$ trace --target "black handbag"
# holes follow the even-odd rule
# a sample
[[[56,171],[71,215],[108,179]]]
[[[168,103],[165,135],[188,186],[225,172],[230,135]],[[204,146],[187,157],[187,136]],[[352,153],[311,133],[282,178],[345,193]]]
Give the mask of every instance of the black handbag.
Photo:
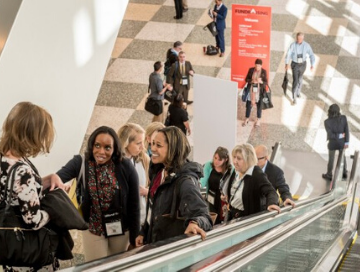
[[[172,91],[168,90],[167,89],[164,95],[164,97],[167,101],[172,102],[173,102],[176,96],[177,96],[177,92],[173,89]]]
[[[218,50],[215,46],[211,45],[208,45],[206,49],[206,55],[216,55],[220,52]]]
[[[246,83],[246,84],[243,89],[242,96],[242,98],[241,96],[243,102],[246,102],[248,98],[249,93],[251,88],[251,84]]]
[[[66,193],[61,189],[56,189],[50,192],[48,189],[43,192],[44,196],[41,200],[41,208],[46,211],[49,215],[51,219],[51,224],[58,228],[68,230],[72,229],[83,230],[88,230],[88,225],[75,207]]]
[[[213,21],[211,22],[204,27],[203,29],[206,30],[208,29],[214,37],[218,34],[217,30],[216,29],[216,23]]]
[[[160,115],[163,111],[163,105],[162,100],[155,100],[149,97],[148,97],[145,104],[145,110],[151,113],[156,116]]]
[[[266,92],[265,90],[261,93],[260,98],[261,102],[261,106],[262,110],[270,109],[274,107],[273,106],[271,99],[271,91],[269,86],[269,92]]]
[[[283,88],[284,95],[286,95],[287,88],[289,80],[288,79],[288,75],[286,70],[284,77],[282,85],[282,90]]]
[[[24,266],[38,268],[53,263],[54,258],[58,245],[58,235],[50,229],[43,227],[37,230],[30,229],[27,224],[24,223],[19,207],[11,205],[12,195],[12,191],[11,189],[8,197],[5,189],[5,200],[0,205],[0,243],[1,247],[0,254],[0,264],[4,265],[20,267]],[[16,169],[22,164],[22,162],[18,162],[10,168],[8,177],[5,183],[6,189],[11,179],[11,188],[13,188]],[[10,200],[8,203],[5,203],[6,198]]]

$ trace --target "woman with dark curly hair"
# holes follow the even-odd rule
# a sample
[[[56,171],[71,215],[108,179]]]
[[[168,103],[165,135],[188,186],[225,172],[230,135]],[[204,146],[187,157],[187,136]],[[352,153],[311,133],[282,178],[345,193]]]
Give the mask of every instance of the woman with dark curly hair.
[[[139,218],[140,214],[139,197],[139,187],[138,176],[134,167],[130,160],[123,158],[119,140],[115,131],[109,127],[103,126],[96,129],[91,135],[88,141],[85,157],[77,155],[72,159],[60,170],[57,173],[64,182],[77,178],[84,168],[85,170],[78,183],[77,192],[78,199],[81,199],[81,208],[85,221],[89,223],[89,230],[83,232],[83,245],[85,253],[85,260],[89,261],[118,253],[128,250],[129,244],[133,247],[140,228]]]
[[[151,160],[154,165],[159,166],[151,182],[149,190],[146,219],[142,227],[140,234],[136,240],[136,245],[140,246],[146,243],[151,243],[187,233],[199,234],[204,239],[208,230],[212,229],[212,221],[208,211],[207,205],[201,197],[199,179],[203,174],[202,166],[197,163],[188,161],[187,158],[190,152],[190,146],[184,134],[179,128],[171,126],[160,130],[153,137],[151,147],[152,155]]]

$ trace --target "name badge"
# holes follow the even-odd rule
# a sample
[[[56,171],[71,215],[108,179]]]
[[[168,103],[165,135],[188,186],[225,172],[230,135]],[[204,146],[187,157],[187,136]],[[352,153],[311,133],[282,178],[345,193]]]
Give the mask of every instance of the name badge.
[[[207,200],[210,204],[214,205],[215,201],[215,198],[211,195],[208,194],[207,199]]]
[[[298,54],[297,57],[297,62],[299,63],[303,63],[303,55],[302,54]]]
[[[342,132],[341,134],[340,132],[339,137],[339,139],[341,139],[345,137]]]
[[[258,91],[258,85],[256,84],[254,84],[252,89],[254,93],[257,93]]]
[[[112,212],[110,211],[106,211],[108,212],[103,213],[102,219],[103,223],[103,228],[105,233],[105,237],[110,237],[124,234],[121,221],[121,217],[120,213],[116,211]]]
[[[185,76],[183,76],[181,81],[181,85],[188,85],[188,78]]]

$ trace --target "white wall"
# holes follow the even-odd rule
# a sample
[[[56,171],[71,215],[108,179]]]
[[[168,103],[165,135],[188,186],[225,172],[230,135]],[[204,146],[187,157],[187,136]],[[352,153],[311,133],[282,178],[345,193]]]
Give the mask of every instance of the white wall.
[[[1,126],[11,107],[21,101],[30,101],[47,109],[53,117],[57,135],[52,151],[47,157],[41,155],[33,161],[43,175],[57,170],[75,154],[79,152],[97,97],[128,2],[127,0],[24,0],[21,6],[10,34],[0,58],[0,120]]]
[[[237,82],[230,81],[194,74],[194,119],[193,123],[194,153],[194,160],[202,164],[211,160],[215,151],[218,146],[226,147],[230,152],[235,147],[237,132]]]

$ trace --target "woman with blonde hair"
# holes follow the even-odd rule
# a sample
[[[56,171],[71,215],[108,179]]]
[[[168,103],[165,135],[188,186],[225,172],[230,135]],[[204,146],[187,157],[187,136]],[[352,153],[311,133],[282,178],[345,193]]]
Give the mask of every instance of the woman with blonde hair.
[[[51,115],[44,109],[29,102],[20,102],[12,108],[3,125],[0,143],[0,204],[10,203],[19,213],[19,218],[29,229],[38,230],[47,224],[51,219],[46,211],[41,208],[40,201],[43,198],[42,191],[47,188],[53,189],[56,186],[63,188],[63,184],[57,175],[54,174],[41,178],[35,166],[30,162],[29,157],[35,157],[40,154],[49,153],[54,139],[55,132]],[[3,265],[4,271],[52,271],[58,269],[58,264],[54,256],[55,252],[53,252],[52,257],[45,261],[45,266],[34,268],[33,264],[25,265],[18,267]],[[6,250],[6,247],[1,246],[1,250]],[[11,189],[10,180],[14,186]],[[9,184],[5,183],[9,178]],[[32,245],[35,247],[39,245]]]
[[[154,133],[155,132],[163,128],[165,128],[165,126],[163,123],[159,122],[151,122],[147,127],[145,133],[145,142],[144,140],[145,145],[145,149],[150,158],[151,156],[151,137]]]
[[[118,136],[120,140],[121,150],[123,150],[125,157],[129,158],[132,162],[138,174],[139,180],[140,206],[140,221],[141,223],[145,220],[146,198],[148,194],[149,179],[148,175],[150,159],[146,153],[144,149],[145,131],[140,125],[132,123],[127,123],[118,130]]]
[[[280,212],[280,208],[278,206],[278,200],[279,198],[275,190],[267,178],[266,174],[262,170],[257,164],[257,159],[255,151],[252,145],[248,144],[236,145],[232,152],[232,159],[235,170],[230,177],[225,183],[222,189],[223,193],[223,199],[229,203],[230,207],[229,220],[257,213],[262,211],[261,199],[265,196],[266,198],[266,202],[267,210]]]

